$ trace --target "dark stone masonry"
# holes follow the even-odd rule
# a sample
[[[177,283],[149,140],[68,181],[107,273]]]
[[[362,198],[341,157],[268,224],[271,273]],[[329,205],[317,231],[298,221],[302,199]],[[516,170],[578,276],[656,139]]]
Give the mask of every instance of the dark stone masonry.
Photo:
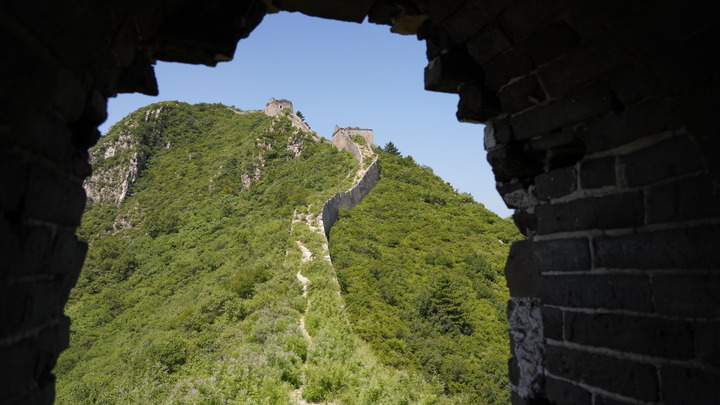
[[[99,139],[97,127],[106,117],[106,99],[122,92],[158,93],[152,65],[157,60],[213,65],[232,58],[237,41],[248,36],[266,13],[287,10],[332,19],[390,25],[393,32],[416,35],[427,42],[426,90],[459,93],[458,120],[485,124],[485,146],[497,180],[497,189],[515,212],[514,221],[528,239],[513,245],[506,271],[512,298],[508,306],[513,357],[509,363],[514,404],[720,404],[720,179],[719,60],[717,54],[720,26],[712,1],[472,0],[233,0],[3,1],[0,6],[0,388],[0,404],[47,404],[54,400],[53,365],[68,343],[68,320],[62,310],[81,268],[87,246],[74,235],[86,200],[81,182],[90,174],[87,149]]]

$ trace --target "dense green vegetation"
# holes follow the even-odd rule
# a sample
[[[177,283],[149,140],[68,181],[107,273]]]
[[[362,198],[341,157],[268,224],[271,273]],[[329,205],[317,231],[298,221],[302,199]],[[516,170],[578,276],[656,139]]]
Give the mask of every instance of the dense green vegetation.
[[[330,234],[330,247],[335,267],[355,332],[366,341],[384,363],[411,372],[421,372],[428,380],[442,384],[445,392],[457,403],[477,403],[500,404],[510,402],[506,368],[509,353],[505,307],[508,296],[502,271],[510,242],[520,237],[510,220],[500,218],[473,201],[472,196],[458,193],[432,173],[431,169],[417,165],[410,156],[405,158],[382,152],[381,157],[381,180],[369,195],[352,210],[343,212]]]
[[[510,224],[485,210],[468,195],[460,194],[411,159],[382,154],[382,180],[361,205],[342,215],[330,238],[335,267],[322,258],[327,248],[321,231],[293,218],[316,215],[329,197],[350,187],[359,163],[350,155],[293,128],[285,113],[270,118],[261,113],[239,114],[224,105],[165,102],[142,108],[116,124],[92,151],[94,172],[117,174],[139,155],[148,161],[124,201],[88,204],[79,233],[91,245],[85,266],[65,312],[72,318],[70,348],[63,353],[56,368],[59,404],[135,404],[140,403],[205,404],[244,403],[279,404],[296,402],[301,395],[309,401],[359,404],[507,403],[504,305],[507,295],[500,270],[510,241],[517,236]],[[313,260],[302,262],[298,241],[315,254]],[[108,176],[101,181],[115,189],[125,178]],[[304,298],[298,270],[312,281]],[[304,337],[298,322],[303,314],[311,341]]]
[[[335,193],[358,163],[347,153],[339,153],[331,145],[312,142],[306,134],[295,135],[286,117],[267,118],[263,113],[239,115],[220,105],[197,105],[169,102],[142,108],[114,126],[96,149],[127,134],[141,141],[140,148],[146,148],[148,163],[131,194],[118,208],[108,204],[88,206],[79,234],[91,244],[84,270],[65,312],[72,318],[71,346],[61,357],[56,368],[59,403],[223,403],[223,398],[251,398],[260,403],[282,403],[298,381],[306,349],[297,328],[299,313],[306,307],[293,271],[286,268],[285,255],[294,206],[322,201]],[[253,173],[260,154],[265,162],[260,179],[244,191],[240,180],[243,173]],[[294,158],[287,148],[289,138],[301,138],[305,145],[304,154]],[[102,160],[96,162],[95,171],[111,163]],[[145,119],[162,106],[157,118]]]

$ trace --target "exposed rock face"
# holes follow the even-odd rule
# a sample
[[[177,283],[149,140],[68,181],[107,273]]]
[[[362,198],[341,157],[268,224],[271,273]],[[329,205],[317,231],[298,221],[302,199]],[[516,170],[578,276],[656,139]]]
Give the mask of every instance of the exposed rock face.
[[[91,152],[90,161],[95,168],[93,174],[85,181],[84,186],[89,201],[93,203],[112,203],[119,206],[126,197],[132,185],[138,180],[140,172],[144,169],[147,157],[140,147],[139,140],[128,130],[119,134],[117,140],[106,142],[100,147]]]

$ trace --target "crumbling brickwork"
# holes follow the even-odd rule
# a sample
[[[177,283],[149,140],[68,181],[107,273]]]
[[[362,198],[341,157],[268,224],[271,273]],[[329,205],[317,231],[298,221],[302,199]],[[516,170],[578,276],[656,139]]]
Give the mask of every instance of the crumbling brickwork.
[[[395,33],[416,34],[427,43],[426,89],[460,94],[457,116],[462,121],[486,123],[485,144],[501,195],[515,211],[514,220],[527,239],[513,245],[506,270],[512,300],[508,307],[513,357],[509,364],[514,403],[600,404],[613,403],[720,403],[720,276],[719,159],[716,43],[720,26],[709,2],[549,0],[370,0],[356,1],[304,0],[150,0],[143,2],[7,2],[0,5],[0,49],[4,57],[0,69],[0,308],[0,403],[50,404],[54,397],[53,365],[68,341],[68,320],[61,310],[79,273],[87,246],[74,235],[86,200],[81,183],[90,173],[87,149],[98,140],[97,126],[105,119],[106,99],[120,92],[158,93],[151,63],[162,60],[212,65],[231,58],[238,40],[247,36],[268,11],[287,10],[327,18],[388,24]]]

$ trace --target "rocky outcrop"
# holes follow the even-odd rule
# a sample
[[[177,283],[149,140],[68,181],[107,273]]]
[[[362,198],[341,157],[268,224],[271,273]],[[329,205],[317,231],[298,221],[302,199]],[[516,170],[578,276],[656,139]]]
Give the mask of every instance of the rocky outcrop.
[[[379,180],[379,166],[377,158],[370,166],[358,182],[349,190],[345,192],[337,194],[330,198],[324,205],[322,211],[321,219],[326,237],[329,236],[329,232],[331,228],[337,220],[340,209],[344,207],[351,208],[355,206],[372,190]]]
[[[116,140],[107,142],[91,152],[90,161],[94,167],[93,174],[83,183],[89,201],[98,204],[110,203],[119,206],[126,197],[131,187],[138,179],[145,166],[147,156],[139,146],[138,140],[129,131],[120,133]],[[101,162],[106,164],[97,164]]]

